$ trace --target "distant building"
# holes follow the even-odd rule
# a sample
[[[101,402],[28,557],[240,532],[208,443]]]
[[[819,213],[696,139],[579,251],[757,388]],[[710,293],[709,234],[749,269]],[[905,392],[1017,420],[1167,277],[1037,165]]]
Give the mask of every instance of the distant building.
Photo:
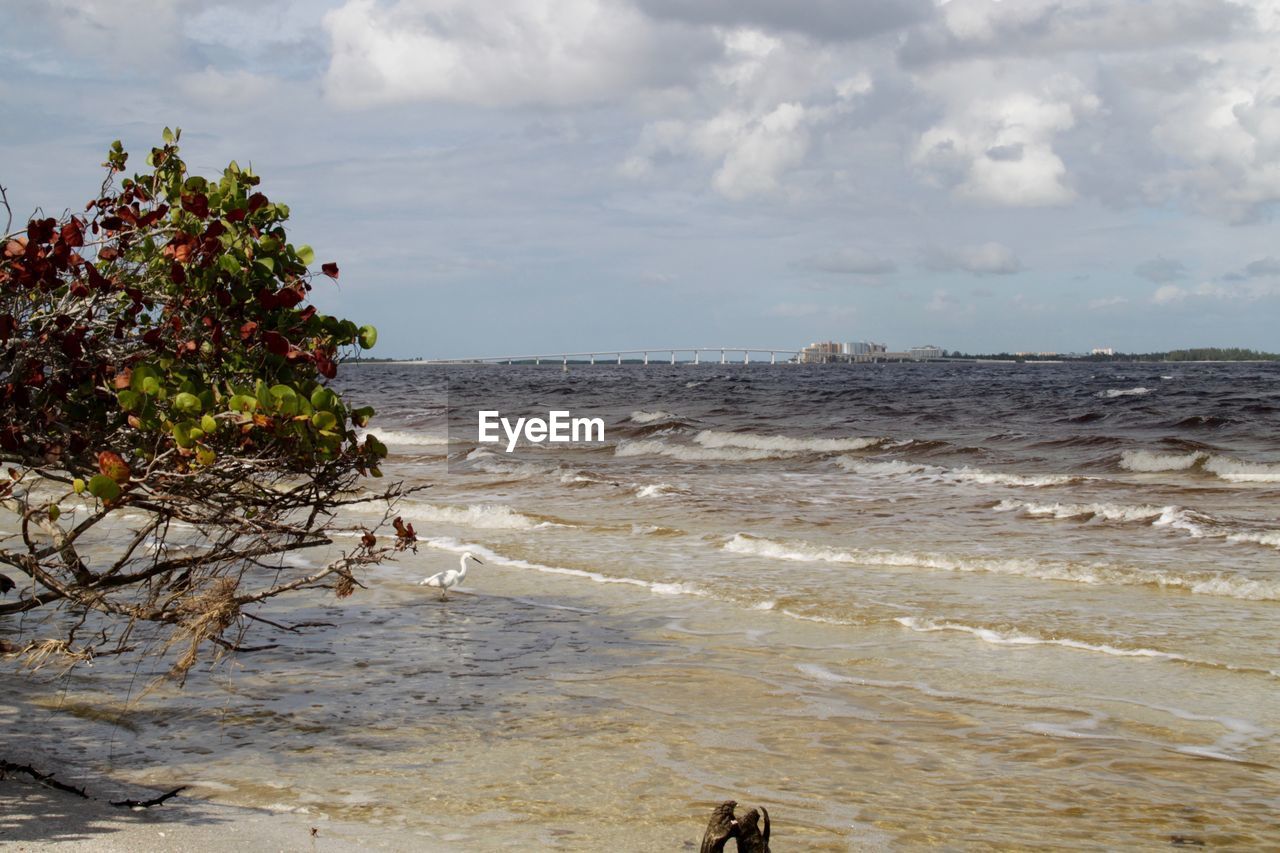
[[[852,341],[842,344],[842,354],[848,356],[868,355],[877,352],[882,352],[886,351],[886,345],[872,342],[862,341]]]
[[[926,345],[913,347],[909,350],[910,357],[914,359],[925,359],[942,358],[944,353],[941,347],[930,344]]]
[[[842,346],[839,342],[829,341],[827,342],[815,342],[801,350],[800,357],[801,363],[830,363],[842,360]]]
[[[1096,356],[1100,355],[1105,356],[1115,356],[1115,349],[1112,347],[1106,347],[1104,348],[1092,348],[1091,354]]]

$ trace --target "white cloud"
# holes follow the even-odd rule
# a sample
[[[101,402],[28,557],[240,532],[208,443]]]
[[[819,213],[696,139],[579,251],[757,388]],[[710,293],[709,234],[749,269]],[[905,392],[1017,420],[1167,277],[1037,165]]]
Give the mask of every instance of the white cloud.
[[[1176,285],[1165,285],[1155,289],[1150,300],[1156,305],[1171,305],[1178,304],[1194,299],[1209,299],[1221,301],[1244,302],[1253,302],[1265,299],[1280,297],[1280,282],[1253,281],[1242,283],[1205,282],[1192,287],[1184,287]]]
[[[858,247],[849,247],[807,259],[799,263],[798,267],[836,274],[866,276],[876,276],[893,272],[897,266],[892,260]]]
[[[946,103],[944,119],[923,133],[911,154],[911,163],[924,178],[965,200],[998,206],[1027,207],[1066,204],[1077,195],[1067,180],[1067,167],[1053,146],[1055,135],[1075,127],[1078,115],[1097,110],[1098,99],[1076,79],[1066,75],[1054,75],[1037,87],[984,95],[1009,84],[993,80],[994,69],[980,68],[958,78],[949,71],[935,76],[927,83]]]
[[[1019,272],[1023,265],[1011,248],[997,242],[988,242],[983,244],[959,247],[952,249],[935,249],[926,253],[925,266],[936,271],[949,271],[956,270],[968,272],[977,275],[1007,275]]]
[[[1104,310],[1121,306],[1128,304],[1130,300],[1126,297],[1120,296],[1112,296],[1110,297],[1096,298],[1088,302],[1088,309],[1095,311]]]
[[[717,45],[710,33],[699,33],[681,25],[655,23],[624,0],[507,0],[500,9],[467,0],[396,0],[387,4],[370,0],[351,0],[325,15],[323,23],[330,37],[332,57],[324,82],[327,95],[343,107],[412,101],[449,101],[494,106],[529,104],[590,104],[628,96],[639,89],[684,81],[701,60],[714,56]]]

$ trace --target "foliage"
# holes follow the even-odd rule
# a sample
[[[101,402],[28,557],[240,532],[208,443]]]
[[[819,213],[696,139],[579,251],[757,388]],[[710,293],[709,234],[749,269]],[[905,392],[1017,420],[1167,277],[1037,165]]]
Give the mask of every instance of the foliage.
[[[215,181],[190,174],[178,153],[178,134],[165,129],[165,142],[147,155],[147,172],[123,178],[128,156],[117,140],[107,154],[108,177],[81,214],[31,219],[24,231],[0,238],[0,459],[11,466],[0,494],[16,525],[0,543],[0,562],[23,578],[17,600],[0,605],[0,616],[53,604],[70,605],[83,620],[106,613],[121,630],[102,630],[100,638],[128,637],[137,621],[158,623],[191,641],[176,670],[185,674],[203,640],[234,646],[222,636],[244,621],[244,606],[292,589],[329,584],[346,594],[355,586],[352,568],[383,559],[387,553],[366,530],[358,546],[309,576],[287,578],[265,560],[286,551],[333,544],[327,528],[334,508],[363,498],[349,494],[362,474],[379,477],[385,446],[356,429],[368,425],[373,409],[351,407],[327,386],[343,357],[374,345],[376,330],[320,313],[306,300],[317,280],[338,279],[338,265],[325,262],[313,273],[314,251],[287,239],[288,207],[262,193],[258,176],[232,162]],[[243,587],[264,566],[274,572],[254,590]],[[399,525],[410,534],[396,537],[398,547],[412,545],[411,526]],[[389,502],[401,493],[395,485],[380,496]],[[69,655],[91,653],[68,642]]]

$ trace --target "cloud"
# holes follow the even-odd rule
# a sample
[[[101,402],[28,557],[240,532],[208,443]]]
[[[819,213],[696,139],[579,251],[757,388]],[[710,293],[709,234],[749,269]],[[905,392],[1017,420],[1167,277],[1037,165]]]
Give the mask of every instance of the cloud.
[[[1163,283],[1185,278],[1187,274],[1187,268],[1182,262],[1161,256],[1138,264],[1134,270],[1135,274],[1149,281],[1157,283]]]
[[[1094,299],[1088,302],[1088,309],[1096,311],[1117,307],[1128,304],[1130,300],[1126,297],[1122,296],[1113,296]]]
[[[806,259],[795,265],[800,268],[841,275],[870,276],[877,276],[893,272],[897,265],[890,259],[882,257],[861,248],[851,247]]]
[[[1190,43],[1218,41],[1245,29],[1253,19],[1247,6],[1225,0],[1161,0],[1157,15],[1149,3],[1126,0],[1018,0],[1014,2],[992,2],[988,0],[950,0],[942,5],[938,17],[909,32],[899,55],[907,65],[952,62],[974,57],[1011,56],[1031,57],[1074,52],[1093,54],[1153,50]]]
[[[991,69],[977,69],[961,76],[962,86],[950,72],[928,83],[946,103],[944,118],[921,134],[911,154],[911,162],[920,176],[934,185],[949,189],[962,200],[999,206],[1030,207],[1068,204],[1077,194],[1069,184],[1066,164],[1054,147],[1055,136],[1076,126],[1078,116],[1096,111],[1100,101],[1077,80],[1067,75],[1055,75],[1035,86],[999,92],[1000,84],[988,79]],[[974,92],[994,92],[985,96],[975,96]]]
[[[1227,284],[1211,282],[1205,282],[1193,287],[1184,287],[1176,285],[1164,285],[1156,289],[1151,296],[1151,302],[1158,305],[1174,305],[1197,299],[1230,302],[1253,302],[1261,300],[1280,297],[1280,282],[1255,282],[1240,284]]]
[[[720,46],[712,33],[650,19],[625,0],[509,0],[499,9],[466,0],[397,0],[385,4],[374,0],[352,0],[323,16],[332,54],[324,82],[326,94],[337,104],[348,107],[417,101],[461,102],[492,107],[528,104],[570,105],[599,103],[635,94],[638,89],[686,83],[692,70],[717,55]]]
[[[1244,275],[1249,278],[1268,277],[1280,275],[1280,260],[1272,256],[1268,256],[1249,263],[1244,269]]]
[[[935,12],[932,0],[861,0],[851,3],[844,0],[790,0],[784,3],[768,0],[637,0],[637,5],[650,16],[725,27],[751,26],[770,30],[800,33],[818,40],[856,40],[901,28],[931,18]]]
[[[962,271],[977,275],[1007,275],[1019,272],[1022,268],[1021,262],[1011,249],[997,242],[988,242],[980,245],[966,246],[947,250],[937,249],[927,252],[924,261],[926,268],[939,272]]]

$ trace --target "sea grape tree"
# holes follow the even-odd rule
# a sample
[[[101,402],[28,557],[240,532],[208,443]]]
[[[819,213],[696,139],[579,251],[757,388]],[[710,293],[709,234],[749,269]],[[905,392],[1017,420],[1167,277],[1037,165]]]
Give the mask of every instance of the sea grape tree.
[[[117,141],[106,155],[107,179],[83,211],[34,219],[0,238],[0,588],[0,640],[40,660],[55,655],[72,660],[131,650],[143,634],[173,654],[173,674],[184,677],[206,643],[236,649],[256,603],[293,590],[329,586],[345,597],[357,584],[356,570],[413,544],[413,528],[396,518],[395,533],[379,544],[375,529],[351,528],[349,538],[336,537],[339,509],[359,501],[385,501],[387,519],[401,488],[364,489],[362,477],[378,477],[386,448],[363,431],[374,411],[351,405],[328,386],[344,357],[375,345],[376,330],[320,313],[308,300],[314,285],[339,279],[336,263],[316,265],[312,248],[291,243],[285,228],[290,209],[263,193],[258,176],[232,162],[216,180],[190,175],[177,147],[180,134],[165,129],[163,144],[150,150],[146,171],[126,178],[127,153]],[[321,548],[323,561],[283,560],[284,554]]]

